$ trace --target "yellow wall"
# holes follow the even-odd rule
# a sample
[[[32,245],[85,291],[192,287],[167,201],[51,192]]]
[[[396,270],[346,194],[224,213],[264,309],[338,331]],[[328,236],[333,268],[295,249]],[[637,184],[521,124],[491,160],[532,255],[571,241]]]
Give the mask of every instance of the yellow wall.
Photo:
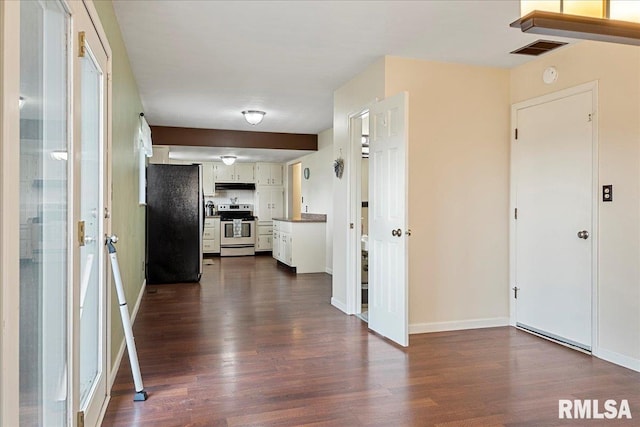
[[[424,61],[394,57],[386,57],[385,95],[389,97],[402,91],[409,91],[409,142],[408,146],[409,170],[409,226],[413,233],[409,240],[409,324],[411,333],[506,324],[508,320],[508,259],[509,153],[509,71],[503,69]]]
[[[614,187],[614,201],[610,203],[599,202],[598,252],[599,260],[598,293],[599,297],[598,316],[599,343],[594,343],[594,354],[640,371],[640,167],[640,51],[637,47],[593,42],[583,42],[547,55],[512,70],[511,75],[511,102],[515,103],[591,81],[598,80],[598,111],[597,115],[599,134],[598,166],[599,186],[611,183]],[[541,78],[544,68],[554,65],[558,71],[558,79],[555,84],[545,85]]]
[[[334,160],[341,156],[345,161],[345,169],[342,179],[338,179],[333,174],[333,216],[334,220],[333,227],[334,247],[333,260],[333,275],[332,304],[346,312],[347,292],[347,264],[356,265],[356,253],[347,254],[347,236],[359,230],[349,228],[349,222],[357,223],[356,218],[349,218],[349,205],[345,202],[349,200],[349,140],[349,116],[358,112],[365,107],[379,99],[384,98],[384,59],[380,59],[340,88],[334,92],[334,108],[333,133],[334,137],[333,156]]]
[[[348,129],[348,115],[357,112],[372,102],[402,91],[409,91],[409,225],[412,231],[409,246],[409,325],[411,333],[508,324],[508,258],[509,136],[509,70],[432,62],[387,56],[337,91],[334,97],[334,156],[338,157],[340,148],[347,161]],[[355,262],[345,252],[349,222],[356,222],[354,218],[349,218],[347,181],[343,178],[334,184],[334,256],[333,299],[345,302],[348,282],[346,262]]]
[[[112,166],[113,188],[112,229],[121,239],[117,246],[119,264],[128,304],[131,310],[138,299],[144,279],[145,211],[138,203],[138,149],[136,140],[139,124],[139,113],[143,111],[141,102],[111,1],[95,1],[95,6],[109,41],[113,54],[112,66],[113,76],[113,109]],[[124,338],[115,289],[112,285],[111,330],[111,357],[113,362],[124,341]]]
[[[302,195],[301,191],[302,181],[302,174],[301,163],[297,162],[292,165],[292,212],[291,216],[295,219],[301,219],[301,201]]]

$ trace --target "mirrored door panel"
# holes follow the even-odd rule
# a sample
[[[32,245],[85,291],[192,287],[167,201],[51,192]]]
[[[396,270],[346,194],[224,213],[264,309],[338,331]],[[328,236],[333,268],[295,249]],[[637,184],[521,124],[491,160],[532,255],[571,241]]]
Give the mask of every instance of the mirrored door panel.
[[[67,326],[69,213],[68,196],[68,144],[69,136],[68,109],[68,49],[69,15],[62,3],[57,1],[23,1],[20,5],[20,94],[20,146],[20,342],[19,346],[20,368],[20,426],[66,426],[68,410]]]

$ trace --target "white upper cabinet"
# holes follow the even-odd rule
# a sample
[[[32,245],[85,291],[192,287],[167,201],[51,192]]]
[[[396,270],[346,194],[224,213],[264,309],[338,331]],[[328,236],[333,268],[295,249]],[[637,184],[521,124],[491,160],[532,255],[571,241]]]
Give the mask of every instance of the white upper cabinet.
[[[214,196],[215,192],[214,181],[214,164],[210,162],[202,162],[203,191],[205,196]]]
[[[255,163],[238,163],[228,166],[223,163],[215,163],[214,170],[215,182],[234,182],[251,183],[255,182],[255,177],[254,175]]]
[[[198,163],[192,160],[172,159],[169,159],[169,164],[182,165],[190,165],[196,163]]]
[[[214,168],[214,178],[215,182],[231,182],[235,180],[233,178],[235,174],[235,165],[228,166],[222,163],[215,163]]]
[[[284,192],[283,188],[272,188],[263,186],[259,186],[256,192],[255,205],[254,213],[257,211],[258,221],[270,221],[274,218],[284,217]]]
[[[262,185],[283,186],[283,165],[278,163],[256,163],[256,185]]]
[[[235,163],[235,175],[236,181],[241,182],[251,183],[255,182],[255,174],[254,176],[255,164],[253,163]]]

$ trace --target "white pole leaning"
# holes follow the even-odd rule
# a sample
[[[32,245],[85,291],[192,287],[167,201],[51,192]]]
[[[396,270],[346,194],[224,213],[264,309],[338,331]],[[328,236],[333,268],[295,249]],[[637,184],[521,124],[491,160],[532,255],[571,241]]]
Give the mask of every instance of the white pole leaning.
[[[115,234],[111,236],[106,236],[106,240],[105,244],[107,248],[112,268],[120,308],[120,312],[123,326],[130,363],[134,381],[135,389],[134,401],[145,401],[148,397],[148,393],[144,390],[133,333],[132,327],[124,291],[115,248],[114,244],[119,240]]]

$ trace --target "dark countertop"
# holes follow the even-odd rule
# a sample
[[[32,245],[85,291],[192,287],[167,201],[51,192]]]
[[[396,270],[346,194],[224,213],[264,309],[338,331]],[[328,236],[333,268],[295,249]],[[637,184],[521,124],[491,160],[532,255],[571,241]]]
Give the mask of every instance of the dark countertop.
[[[274,221],[280,221],[296,223],[326,223],[326,214],[307,214],[303,213],[301,218],[273,218]]]

